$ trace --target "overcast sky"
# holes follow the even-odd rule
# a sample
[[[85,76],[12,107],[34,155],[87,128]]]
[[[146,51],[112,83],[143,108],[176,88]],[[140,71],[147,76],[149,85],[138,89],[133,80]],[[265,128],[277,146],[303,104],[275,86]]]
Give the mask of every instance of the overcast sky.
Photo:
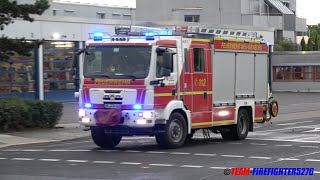
[[[320,12],[319,14],[320,6],[320,0],[297,0],[297,12],[298,16],[302,17],[307,18],[307,24],[316,24],[320,23]],[[67,1],[84,2],[97,3],[101,3],[106,4],[123,6],[136,7],[136,0],[65,0]],[[59,0],[62,1],[64,0]]]

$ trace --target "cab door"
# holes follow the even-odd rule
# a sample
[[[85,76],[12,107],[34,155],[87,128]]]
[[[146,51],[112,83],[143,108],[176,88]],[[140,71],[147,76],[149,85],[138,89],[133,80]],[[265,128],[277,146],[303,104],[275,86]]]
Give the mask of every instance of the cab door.
[[[209,42],[195,42],[191,44],[191,62],[192,84],[192,92],[189,93],[192,94],[193,109],[192,107],[192,124],[193,128],[198,127],[212,127],[212,109],[211,105],[212,99],[212,89],[210,80],[211,75],[210,60],[210,46]]]

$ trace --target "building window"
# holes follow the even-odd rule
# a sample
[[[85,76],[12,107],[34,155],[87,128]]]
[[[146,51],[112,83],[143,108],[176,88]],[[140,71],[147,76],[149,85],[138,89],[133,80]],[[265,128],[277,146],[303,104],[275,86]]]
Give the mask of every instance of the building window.
[[[194,72],[205,72],[204,61],[204,49],[202,48],[195,48],[193,49],[194,61]]]
[[[31,51],[30,54],[32,56],[23,56],[13,51],[11,56],[9,60],[5,61],[0,61],[0,94],[3,93],[15,93],[30,92],[34,92],[35,90],[35,83],[34,74],[35,70],[34,67],[35,57],[33,51]]]
[[[57,9],[54,9],[53,12],[53,16],[56,16],[57,14]]]
[[[274,67],[273,72],[274,70],[274,80],[291,80],[291,67],[287,66],[283,66],[279,67]]]
[[[187,22],[200,22],[200,15],[185,15],[184,17],[184,21]]]
[[[132,19],[132,15],[130,14],[123,14],[123,19],[126,20],[131,20]]]
[[[117,13],[112,13],[112,19],[120,19],[121,18],[121,14]]]
[[[76,11],[73,10],[64,10],[64,15],[67,16],[74,16],[74,12]]]
[[[100,19],[105,19],[105,14],[107,13],[101,12],[97,12],[97,18]]]

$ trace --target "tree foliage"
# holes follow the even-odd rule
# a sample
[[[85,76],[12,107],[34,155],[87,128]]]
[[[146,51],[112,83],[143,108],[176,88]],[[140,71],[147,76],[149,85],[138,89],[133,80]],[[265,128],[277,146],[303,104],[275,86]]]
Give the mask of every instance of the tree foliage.
[[[309,25],[308,28],[309,37],[308,46],[307,50],[310,51],[318,51],[320,47],[319,41],[320,35],[320,24],[316,25]]]
[[[13,23],[15,19],[22,19],[26,21],[32,22],[35,20],[30,15],[42,15],[45,10],[49,8],[49,4],[48,0],[38,0],[33,4],[18,4],[17,1],[9,0],[0,0],[0,31],[4,30],[5,26],[7,26]],[[31,43],[27,42],[24,38],[20,39],[10,39],[3,35],[0,39],[0,60],[5,60],[9,58],[13,51],[21,55],[28,55],[33,48],[38,45],[40,41],[36,41],[35,43]]]
[[[274,49],[276,51],[296,51],[296,44],[291,41],[292,40],[286,39],[282,39],[278,40],[275,44]]]
[[[302,38],[301,43],[302,51],[306,51],[307,49],[306,43],[304,38]]]

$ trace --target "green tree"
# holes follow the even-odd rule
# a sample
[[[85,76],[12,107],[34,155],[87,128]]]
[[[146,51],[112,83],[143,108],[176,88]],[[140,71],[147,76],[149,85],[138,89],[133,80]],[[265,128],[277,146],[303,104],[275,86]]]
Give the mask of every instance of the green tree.
[[[311,38],[308,39],[307,47],[307,51],[313,51],[313,43]]]
[[[38,0],[33,4],[18,4],[17,1],[7,0],[0,0],[0,31],[2,31],[5,27],[13,23],[15,19],[22,19],[26,21],[32,22],[35,20],[29,15],[41,15],[44,11],[50,7],[48,0]],[[39,41],[32,44],[27,42],[24,38],[20,39],[10,39],[4,36],[0,37],[0,60],[4,60],[8,59],[12,51],[16,52],[21,55],[29,55],[29,53],[35,46],[39,44]]]
[[[292,40],[286,39],[282,39],[278,40],[275,44],[274,49],[276,51],[296,51],[296,44],[291,41]]]
[[[303,37],[301,41],[301,43],[302,51],[306,51],[307,49],[306,43],[304,37]]]
[[[314,41],[314,46],[313,50],[316,51],[320,50],[319,49],[319,38],[318,33],[316,36],[315,34]]]

